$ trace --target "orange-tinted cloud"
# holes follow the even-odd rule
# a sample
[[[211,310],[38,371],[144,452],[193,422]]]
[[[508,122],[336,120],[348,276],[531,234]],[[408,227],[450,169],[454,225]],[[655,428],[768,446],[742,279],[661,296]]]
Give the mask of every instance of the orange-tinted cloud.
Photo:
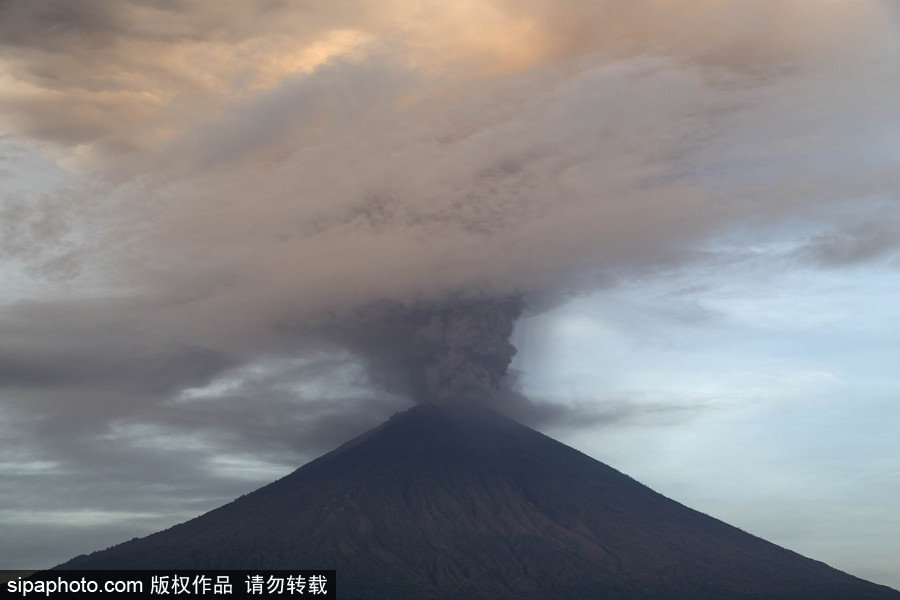
[[[438,3],[422,0],[397,0],[381,3],[297,3],[226,0],[214,4],[152,3],[137,1],[87,0],[83,2],[6,2],[0,10],[0,65],[0,114],[6,130],[54,144],[58,153],[84,165],[169,142],[196,119],[213,117],[253,95],[334,60],[388,54],[403,67],[451,81],[497,76],[563,60],[586,60],[596,53],[607,57],[660,56],[757,74],[770,74],[811,61],[831,61],[881,29],[892,16],[884,2],[749,0],[650,0],[590,2],[571,0],[561,3],[542,0]]]

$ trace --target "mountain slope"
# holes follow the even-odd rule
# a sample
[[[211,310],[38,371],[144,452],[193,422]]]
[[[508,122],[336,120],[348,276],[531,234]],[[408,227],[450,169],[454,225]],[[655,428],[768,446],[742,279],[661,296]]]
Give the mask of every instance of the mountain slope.
[[[337,569],[340,598],[376,599],[503,598],[705,599],[900,599],[900,592],[866,582],[755,537],[666,498],[613,469],[543,435],[495,413],[471,409],[453,409],[424,404],[411,409],[277,481],[205,515],[153,535],[71,560],[58,569]]]

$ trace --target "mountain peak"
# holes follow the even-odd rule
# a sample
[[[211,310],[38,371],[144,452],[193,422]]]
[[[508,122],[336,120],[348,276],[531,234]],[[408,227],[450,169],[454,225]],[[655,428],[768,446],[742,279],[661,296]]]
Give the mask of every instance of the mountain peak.
[[[441,599],[445,598],[606,599],[841,599],[900,599],[900,592],[868,583],[779,547],[670,500],[612,468],[493,411],[469,406],[425,404],[395,415],[386,422],[277,481],[216,510],[162,532],[67,562],[60,569],[337,569],[340,598]]]

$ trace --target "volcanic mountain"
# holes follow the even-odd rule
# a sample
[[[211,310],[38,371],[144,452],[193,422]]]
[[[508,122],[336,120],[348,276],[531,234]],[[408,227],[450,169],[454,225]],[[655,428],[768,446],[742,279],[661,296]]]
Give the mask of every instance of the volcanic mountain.
[[[491,411],[422,404],[405,412],[275,482],[186,523],[88,555],[78,556],[57,569],[336,569],[339,597],[345,599],[630,599],[730,599],[900,600],[900,592],[854,577],[770,543],[668,499],[614,469],[533,430]]]

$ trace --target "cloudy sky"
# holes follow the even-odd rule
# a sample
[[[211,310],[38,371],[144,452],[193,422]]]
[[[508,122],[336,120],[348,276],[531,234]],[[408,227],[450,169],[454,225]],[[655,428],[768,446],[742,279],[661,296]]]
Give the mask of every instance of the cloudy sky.
[[[521,309],[511,340],[518,350],[503,384],[509,413],[680,501],[762,537],[862,577],[899,588],[900,416],[900,214],[897,207],[900,175],[900,10],[893,0],[403,0],[361,1],[6,0],[0,3],[0,433],[0,568],[39,568],[183,521],[270,481],[423,398],[398,380],[393,326],[415,316],[476,305],[502,332]],[[506,320],[491,317],[497,307],[515,306]]]

